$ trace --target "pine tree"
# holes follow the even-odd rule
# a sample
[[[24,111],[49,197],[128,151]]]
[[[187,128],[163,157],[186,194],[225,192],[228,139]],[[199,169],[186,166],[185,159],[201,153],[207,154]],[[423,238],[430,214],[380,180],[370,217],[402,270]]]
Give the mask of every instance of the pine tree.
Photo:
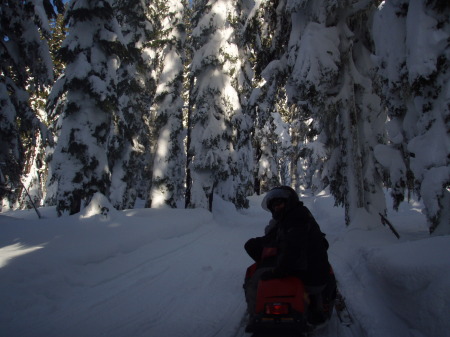
[[[184,10],[187,6],[186,1],[177,1],[166,1],[167,11],[163,14],[162,31],[168,33],[164,38],[165,42],[162,46],[160,63],[161,67],[154,105],[155,117],[155,128],[158,134],[154,159],[152,185],[149,198],[152,206],[165,205],[176,207],[184,195],[184,189],[186,158],[184,145],[183,112],[184,101],[183,96],[183,77],[185,58],[185,41]]]
[[[382,82],[381,91],[385,99],[384,104],[388,110],[389,120],[387,127],[389,138],[388,146],[377,146],[377,158],[388,170],[395,208],[403,201],[407,189],[413,189],[423,200],[431,232],[440,227],[438,232],[450,234],[450,214],[447,209],[450,199],[449,187],[450,181],[450,129],[449,125],[450,113],[448,82],[449,74],[450,5],[444,1],[405,1],[396,3],[386,2],[380,8],[375,18],[374,27],[374,37],[379,63],[379,72]]]
[[[56,114],[61,110],[56,126],[58,133],[56,146],[51,156],[48,203],[56,203],[59,216],[65,213],[73,214],[80,211],[81,207],[87,204],[94,193],[99,192],[108,196],[111,182],[108,160],[108,142],[113,121],[113,114],[117,109],[117,70],[120,64],[120,56],[126,55],[123,40],[111,1],[101,0],[90,2],[75,0],[69,4],[66,15],[69,31],[61,49],[62,60],[67,64],[64,74],[54,86],[49,101],[50,105]]]
[[[364,7],[352,7],[350,1],[340,3],[325,0],[320,2],[303,2],[302,6],[294,8],[292,23],[296,22],[293,31],[302,33],[298,40],[290,39],[294,42],[290,47],[289,64],[292,69],[288,90],[290,101],[295,102],[300,108],[301,118],[314,120],[312,139],[320,142],[318,149],[324,147],[329,151],[325,162],[316,165],[322,169],[321,174],[338,204],[345,206],[347,223],[354,219],[359,209],[364,209],[375,215],[385,210],[383,194],[381,190],[382,183],[374,164],[373,148],[382,136],[382,124],[378,121],[383,119],[379,98],[373,93],[374,66],[370,67],[371,41],[367,39],[372,5],[368,4]]]
[[[254,135],[252,140],[254,149],[254,171],[255,189],[256,193],[262,193],[281,183],[279,168],[281,164],[281,158],[285,158],[285,154],[279,146],[282,142],[280,135],[284,129],[280,114],[280,110],[286,109],[285,100],[286,96],[284,88],[287,76],[287,71],[285,55],[289,35],[285,32],[290,28],[290,18],[285,15],[286,1],[276,1],[272,2],[257,2],[247,19],[244,32],[245,41],[252,45],[254,53],[253,57],[255,73],[253,81],[256,87],[252,92],[246,112],[254,119]]]
[[[24,194],[23,185],[21,181],[22,175],[28,174],[35,157],[31,154],[40,141],[45,142],[49,139],[49,134],[36,109],[40,108],[38,104],[32,104],[30,93],[36,93],[43,92],[53,81],[53,67],[47,42],[50,35],[49,20],[57,16],[50,0],[45,0],[40,2],[20,1],[3,1],[0,5],[1,18],[0,23],[1,40],[0,51],[1,64],[0,79],[0,148],[0,198],[5,205],[9,207]],[[60,0],[53,1],[61,12],[62,4]],[[27,153],[27,149],[31,149],[31,153]]]
[[[249,204],[247,197],[254,193],[254,180],[252,175],[254,158],[253,143],[251,138],[253,131],[253,115],[247,108],[250,95],[253,88],[252,83],[254,72],[252,68],[253,50],[252,46],[247,44],[244,37],[245,31],[245,24],[254,3],[252,0],[236,1],[236,17],[231,24],[235,30],[235,40],[238,50],[237,55],[239,59],[236,69],[232,83],[238,95],[241,108],[233,117],[232,122],[234,133],[232,141],[235,149],[234,160],[232,167],[232,177],[230,181],[234,194],[231,200],[238,209],[247,208]]]
[[[46,160],[46,147],[53,142],[48,139],[43,138],[38,133],[35,141],[27,146],[26,159],[22,176],[22,181],[25,187],[20,196],[19,201],[19,206],[29,208],[43,204],[45,197],[48,172],[48,164]],[[52,15],[49,19],[50,29],[50,35],[48,39],[48,43],[53,64],[54,78],[56,79],[62,74],[65,65],[61,62],[58,52],[67,32],[64,22],[64,12],[59,12],[56,16]],[[48,116],[45,110],[46,103],[49,93],[54,82],[53,81],[38,90],[30,90],[30,102],[33,110],[41,121],[47,126],[49,125]]]
[[[216,193],[224,199],[233,202],[238,207],[245,207],[245,194],[249,192],[240,187],[248,186],[248,182],[241,179],[248,179],[248,174],[244,171],[249,169],[243,161],[248,159],[248,154],[251,150],[247,133],[248,127],[248,121],[242,111],[242,106],[238,92],[239,83],[242,66],[238,48],[238,36],[240,20],[240,16],[236,6],[237,2],[230,0],[217,0],[213,1],[197,3],[199,21],[192,34],[193,40],[194,54],[191,69],[191,73],[194,79],[194,87],[192,91],[193,110],[190,122],[191,132],[189,155],[192,159],[190,170],[192,185],[190,192],[190,207],[200,207],[211,209],[213,194]]]
[[[160,2],[142,1],[121,1],[117,1],[117,15],[128,51],[127,57],[122,60],[118,73],[117,93],[118,97],[118,109],[114,114],[114,121],[108,147],[112,183],[110,193],[111,202],[117,209],[132,208],[137,197],[146,199],[151,183],[151,171],[154,142],[154,122],[151,115],[150,110],[156,88],[156,70],[158,66],[158,58],[153,44],[159,39],[160,31],[160,18],[164,13],[159,11]]]

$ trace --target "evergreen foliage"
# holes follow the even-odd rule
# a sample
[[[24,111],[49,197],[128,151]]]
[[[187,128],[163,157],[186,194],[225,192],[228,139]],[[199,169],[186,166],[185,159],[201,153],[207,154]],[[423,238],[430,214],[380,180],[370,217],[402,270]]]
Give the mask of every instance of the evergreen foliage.
[[[245,41],[253,46],[253,60],[255,73],[253,82],[255,87],[249,100],[248,109],[254,121],[253,144],[255,155],[254,176],[255,192],[260,193],[266,192],[271,188],[280,184],[282,180],[279,174],[279,163],[281,159],[286,157],[279,144],[284,143],[281,136],[286,134],[284,127],[279,127],[275,121],[280,121],[280,110],[286,105],[283,87],[286,83],[287,73],[285,54],[289,35],[285,34],[290,28],[290,18],[284,14],[285,8],[285,1],[275,1],[273,2],[258,2],[247,19],[244,35]]]
[[[185,18],[184,9],[188,6],[186,1],[166,1],[167,8],[163,16],[162,31],[167,32],[163,37],[167,42],[160,48],[160,64],[158,77],[159,79],[155,95],[154,109],[155,117],[155,129],[158,137],[155,146],[152,184],[149,198],[152,206],[165,205],[175,208],[184,197],[184,188],[186,159],[184,141],[185,134],[183,126],[183,91],[185,56],[185,48],[186,30],[184,22]]]
[[[132,208],[137,197],[145,199],[151,182],[151,174],[152,158],[150,149],[154,143],[154,137],[148,137],[154,133],[150,109],[156,89],[156,77],[155,72],[158,66],[155,49],[152,45],[154,41],[158,40],[161,25],[159,21],[159,9],[153,6],[161,6],[160,2],[142,1],[121,1],[117,2],[117,15],[127,49],[127,55],[121,61],[118,71],[118,83],[117,87],[118,107],[114,114],[108,148],[109,164],[111,171],[112,184],[109,196],[113,205],[119,209]]]
[[[376,52],[379,57],[379,73],[382,85],[380,87],[389,116],[387,127],[389,144],[377,147],[379,160],[388,170],[389,182],[397,209],[404,197],[406,189],[412,190],[422,197],[425,205],[425,211],[430,223],[430,231],[433,232],[439,224],[443,224],[441,228],[450,231],[450,214],[446,211],[450,201],[450,92],[449,88],[450,42],[450,4],[439,1],[412,1],[401,3],[385,3],[383,9],[375,17],[374,28]],[[391,39],[386,38],[386,22],[395,22],[395,27],[389,27]],[[390,160],[386,160],[386,153],[390,155]]]
[[[50,97],[50,103],[56,113],[62,108],[56,124],[57,142],[52,157],[49,184],[49,188],[52,193],[46,196],[49,202],[56,202],[58,214],[68,213],[73,214],[79,212],[82,206],[87,204],[94,193],[100,192],[108,196],[111,185],[111,174],[108,164],[108,154],[107,150],[113,116],[118,107],[117,94],[117,71],[120,64],[120,56],[125,55],[125,48],[122,35],[114,15],[114,8],[109,0],[89,2],[76,0],[70,3],[66,13],[69,32],[61,48],[62,59],[66,64],[64,75],[57,82]],[[61,108],[58,104],[58,99],[65,98]]]
[[[4,207],[12,207],[24,192],[21,180],[23,176],[29,173],[31,152],[35,151],[35,145],[41,141],[45,143],[49,135],[37,112],[38,104],[31,104],[30,95],[44,91],[45,87],[51,84],[53,80],[53,66],[50,55],[47,40],[51,34],[49,21],[57,16],[52,3],[48,0],[38,2],[26,1],[1,1],[0,6],[0,32],[1,36],[0,51],[1,64],[0,69],[0,198]],[[61,0],[56,0],[52,2],[62,11],[62,4]]]
[[[192,158],[190,170],[192,182],[189,207],[200,207],[211,209],[213,194],[216,193],[226,200],[233,202],[238,207],[245,207],[247,190],[241,186],[248,186],[250,154],[250,140],[247,133],[249,129],[247,125],[248,119],[243,115],[242,106],[238,92],[239,88],[239,81],[242,68],[237,41],[240,25],[240,16],[237,10],[236,1],[226,1],[218,0],[209,2],[206,6],[200,8],[197,14],[199,19],[192,34],[194,52],[191,69],[194,80],[192,91],[193,112],[191,118],[191,137],[189,153]]]
[[[64,18],[64,13],[59,13],[55,19],[54,18],[53,23],[51,26],[51,36],[49,40],[49,45],[52,58],[53,62],[53,68],[55,72],[55,79],[59,78],[62,74],[64,70],[65,66],[64,62],[61,59],[60,52],[61,46],[65,38],[67,33],[67,29]]]
[[[1,2],[2,59],[0,85],[1,198],[10,207],[24,207],[21,182],[32,187],[34,201],[57,205],[60,214],[77,212],[97,192],[102,192],[117,209],[133,208],[137,198],[144,199],[148,207],[179,207],[184,196],[185,206],[211,209],[214,194],[234,203],[237,208],[246,207],[248,194],[263,193],[275,185],[283,184],[316,192],[328,187],[337,204],[345,207],[347,224],[357,220],[362,213],[384,214],[386,208],[382,187],[390,187],[396,209],[409,193],[417,193],[423,200],[431,231],[450,232],[448,205],[450,177],[449,5],[444,1],[277,0],[273,1],[201,0],[192,1],[106,0],[71,0],[63,24],[60,17],[52,27],[47,20],[57,20],[52,2],[45,0],[41,2]],[[61,76],[51,89],[46,117],[41,104],[53,82],[53,72]],[[43,156],[46,145],[52,145],[49,151],[50,170],[47,175]],[[49,123],[55,141],[53,145],[43,122]],[[60,47],[66,23],[70,33]],[[52,60],[45,40],[51,38]],[[54,1],[61,11],[63,3]],[[42,187],[48,176],[48,187]]]
[[[48,164],[46,160],[46,147],[53,143],[51,131],[50,129],[48,138],[42,138],[40,134],[36,134],[36,139],[25,146],[28,150],[26,152],[26,158],[22,178],[24,188],[19,198],[18,203],[23,207],[31,208],[37,205],[42,205],[45,197],[48,172]],[[65,66],[59,57],[59,50],[67,32],[64,21],[64,12],[59,12],[56,17],[52,16],[49,21],[51,34],[48,40],[49,49],[53,63],[54,77],[56,79],[61,75]],[[39,88],[34,88],[34,90],[29,90],[31,107],[38,117],[46,126],[49,126],[48,116],[45,110],[47,99],[50,91],[55,81],[51,82]]]

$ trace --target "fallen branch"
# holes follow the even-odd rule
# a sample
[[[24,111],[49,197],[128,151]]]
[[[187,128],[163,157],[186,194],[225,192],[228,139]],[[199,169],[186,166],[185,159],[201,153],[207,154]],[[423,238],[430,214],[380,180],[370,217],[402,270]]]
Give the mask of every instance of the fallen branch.
[[[379,214],[381,218],[381,223],[385,226],[387,225],[391,230],[397,238],[398,239],[400,239],[400,235],[399,234],[394,227],[390,221],[381,213],[379,213]]]
[[[27,196],[28,196],[29,200],[38,216],[39,219],[43,218],[42,217],[40,213],[32,199],[29,193],[28,192],[28,191],[24,184],[20,181],[20,183],[25,191]]]

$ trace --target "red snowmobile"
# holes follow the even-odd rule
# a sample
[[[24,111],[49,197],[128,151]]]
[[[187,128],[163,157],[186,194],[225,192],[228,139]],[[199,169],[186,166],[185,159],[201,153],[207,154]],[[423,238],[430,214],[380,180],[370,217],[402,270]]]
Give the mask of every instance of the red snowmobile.
[[[257,292],[255,316],[253,321],[252,328],[253,337],[276,337],[285,336],[294,337],[306,336],[317,327],[308,323],[308,308],[309,298],[302,282],[298,277],[286,277],[283,278],[259,281]],[[331,318],[337,293],[336,282],[332,267],[330,265],[330,276],[329,281],[322,293],[324,315],[327,321]],[[256,263],[247,268],[246,280],[250,279],[257,267]]]

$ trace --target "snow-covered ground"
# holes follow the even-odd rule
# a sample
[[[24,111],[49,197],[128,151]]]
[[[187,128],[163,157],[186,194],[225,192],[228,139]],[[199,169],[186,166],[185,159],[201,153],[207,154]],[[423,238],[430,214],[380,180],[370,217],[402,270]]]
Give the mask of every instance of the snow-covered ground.
[[[242,247],[248,238],[261,235],[270,215],[260,208],[261,197],[251,197],[251,208],[238,214],[232,205],[216,199],[213,214],[203,210],[142,209],[116,211],[99,196],[80,214],[57,219],[53,208],[41,209],[44,219],[38,219],[34,210],[0,213],[0,337],[81,337],[195,337],[236,337],[246,309],[242,285],[245,269],[251,262]],[[399,212],[389,212],[388,217],[402,236],[398,240],[386,226],[369,231],[365,229],[368,219],[363,214],[357,223],[346,228],[342,209],[333,207],[333,200],[328,194],[302,198],[317,219],[331,244],[329,255],[337,276],[339,284],[355,323],[351,328],[340,325],[336,317],[316,336],[325,337],[355,336],[394,337],[450,337],[450,236],[429,237],[418,203],[404,204]],[[99,206],[109,207],[109,212],[102,214]]]

